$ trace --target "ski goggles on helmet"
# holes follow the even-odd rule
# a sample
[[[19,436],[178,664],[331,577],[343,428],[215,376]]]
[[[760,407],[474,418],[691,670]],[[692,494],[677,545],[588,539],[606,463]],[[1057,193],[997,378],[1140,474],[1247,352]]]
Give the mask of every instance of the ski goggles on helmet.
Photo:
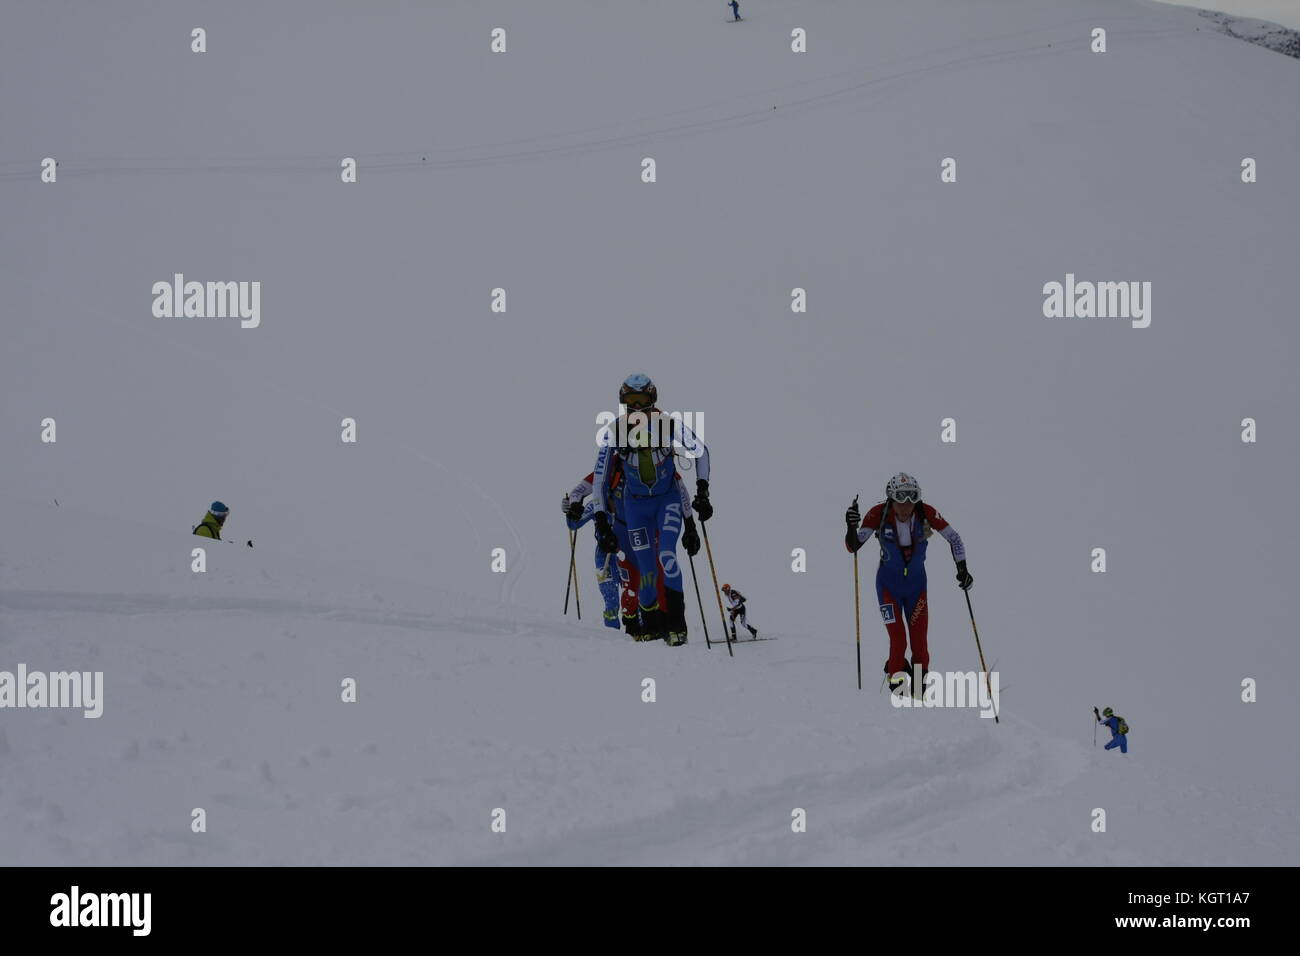
[[[902,503],[910,502],[915,503],[920,500],[920,493],[919,489],[913,488],[897,488],[890,492],[890,496],[895,502]]]
[[[644,410],[653,407],[656,400],[655,394],[647,391],[632,391],[620,396],[621,400],[629,409],[636,410]]]

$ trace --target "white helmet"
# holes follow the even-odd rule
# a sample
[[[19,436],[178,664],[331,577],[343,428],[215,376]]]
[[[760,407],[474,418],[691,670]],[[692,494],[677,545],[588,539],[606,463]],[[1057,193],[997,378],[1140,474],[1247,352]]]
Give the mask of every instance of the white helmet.
[[[913,476],[900,472],[888,480],[886,491],[887,497],[894,502],[908,502],[915,503],[920,501],[921,491],[919,484]]]

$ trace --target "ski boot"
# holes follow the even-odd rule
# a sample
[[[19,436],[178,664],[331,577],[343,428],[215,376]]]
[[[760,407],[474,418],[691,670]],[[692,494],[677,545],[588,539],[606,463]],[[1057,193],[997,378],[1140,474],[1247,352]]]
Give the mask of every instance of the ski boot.
[[[912,692],[915,699],[920,700],[924,697],[925,681],[930,669],[925,666],[914,663],[909,666],[909,674],[912,678]],[[916,677],[918,669],[920,673],[919,679]]]
[[[683,592],[667,588],[665,594],[667,606],[666,621],[666,643],[670,646],[680,646],[687,643],[687,626],[685,618],[685,602]]]
[[[758,640],[758,633],[756,629],[752,627],[747,627],[747,628],[751,634],[751,639]]]
[[[664,639],[668,636],[669,628],[664,612],[657,609],[647,610],[643,608],[641,612],[642,620],[642,634],[637,639],[641,641],[651,641]]]
[[[908,671],[904,670],[891,673],[887,661],[882,670],[887,676],[889,691],[892,696],[894,694],[904,687],[908,677]]]

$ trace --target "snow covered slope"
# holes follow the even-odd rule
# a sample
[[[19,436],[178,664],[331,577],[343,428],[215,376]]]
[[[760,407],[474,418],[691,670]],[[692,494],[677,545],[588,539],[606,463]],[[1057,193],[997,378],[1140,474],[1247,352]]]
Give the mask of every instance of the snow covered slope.
[[[58,546],[58,562],[5,558],[0,655],[48,670],[93,669],[106,674],[104,716],[30,710],[6,712],[0,745],[5,863],[864,863],[1286,863],[1294,860],[1295,809],[1249,780],[1229,789],[1169,763],[1153,739],[1126,760],[1102,760],[1086,738],[1064,739],[1045,732],[1011,702],[999,727],[972,710],[895,710],[875,686],[854,690],[842,633],[802,633],[738,647],[732,661],[723,648],[637,646],[549,615],[337,572],[293,557],[214,545],[207,575],[190,574],[186,556],[193,539],[51,506],[22,513],[6,507],[3,537]],[[1094,805],[1112,808],[1110,832],[1099,838],[1085,826]],[[208,833],[188,831],[193,807],[207,811]],[[789,830],[794,807],[808,811],[808,833]],[[340,682],[357,680],[357,703],[340,702]],[[488,831],[496,807],[507,811],[505,834]],[[657,682],[657,702],[640,700],[645,677]]]
[[[5,305],[0,356],[0,668],[104,670],[105,714],[0,709],[0,862],[1297,863],[1299,770],[1286,755],[1300,715],[1292,583],[1298,525],[1294,274],[1300,242],[1298,63],[1205,29],[1195,13],[1125,0],[908,0],[744,3],[745,23],[727,27],[721,3],[592,4],[524,3],[253,4],[86,7],[70,20],[38,5],[11,11],[0,39],[0,277]],[[589,532],[582,535],[584,622],[559,615],[567,546],[556,500],[594,461],[595,420],[630,371],[653,375],[666,408],[703,412],[714,468],[713,553],[773,642],[707,651],[692,609],[692,644],[677,651],[612,638],[595,620]],[[966,711],[895,711],[876,689],[885,643],[864,564],[863,693],[855,689],[851,563],[841,544],[843,508],[905,467],[967,540],[981,639],[1003,682],[1001,724]],[[193,280],[260,280],[262,324],[153,318],[151,285],[180,271]],[[1153,324],[1044,318],[1042,287],[1066,278],[1151,281]],[[931,646],[936,669],[979,667],[946,548],[931,549]],[[190,573],[191,527],[215,497],[232,505],[229,535],[257,546],[213,544],[206,575]],[[1092,748],[1091,706],[1112,705],[1135,726],[1128,757]],[[36,177],[44,156],[60,160],[57,185]],[[359,182],[339,183],[344,156],[359,159]],[[208,53],[189,52],[192,27],[207,28]],[[1240,703],[1242,679],[1259,680],[1259,703]],[[1108,809],[1108,833],[1089,832],[1092,808]],[[208,810],[208,833],[190,833],[191,808]],[[492,28],[507,29],[508,52],[488,52]],[[1242,157],[1258,160],[1259,182],[1240,182]],[[808,289],[808,313],[789,311],[793,287]],[[357,419],[358,443],[339,442],[342,418]],[[1260,423],[1257,444],[1239,441],[1244,417]],[[1108,29],[1107,53],[1087,50],[1096,26]],[[957,183],[939,182],[943,158],[958,159]],[[808,810],[808,833],[790,833],[793,808]],[[793,28],[808,30],[808,53],[789,51]],[[339,702],[343,678],[358,680],[357,703]],[[807,549],[808,573],[791,573],[792,549]],[[57,420],[57,444],[39,441],[43,418]],[[639,181],[645,156],[657,159],[658,182]],[[495,287],[507,289],[508,312],[488,310]],[[946,417],[957,419],[957,443],[938,441]],[[1089,571],[1095,547],[1107,549],[1107,573]],[[508,574],[491,572],[492,549],[506,550]],[[507,833],[489,832],[496,807],[508,811]],[[656,678],[658,702],[641,702],[644,677]]]

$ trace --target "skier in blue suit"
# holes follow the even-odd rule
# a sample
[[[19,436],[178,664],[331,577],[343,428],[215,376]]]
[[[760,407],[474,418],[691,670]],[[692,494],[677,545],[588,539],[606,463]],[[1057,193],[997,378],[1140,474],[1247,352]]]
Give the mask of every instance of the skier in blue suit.
[[[1122,754],[1126,754],[1128,744],[1127,740],[1128,726],[1122,717],[1115,715],[1112,708],[1107,707],[1099,714],[1094,706],[1094,713],[1096,720],[1109,728],[1112,735],[1111,741],[1105,745],[1104,749],[1109,750],[1119,747]]]
[[[620,472],[628,541],[639,573],[639,609],[643,628],[651,639],[661,635],[670,646],[680,646],[688,641],[682,575],[677,562],[678,538],[692,557],[701,547],[692,510],[705,522],[713,515],[709,494],[709,459],[707,448],[680,419],[662,415],[657,408],[657,388],[647,375],[635,374],[627,378],[620,389],[619,402],[629,410],[602,434],[600,450],[593,473],[593,493],[600,501],[593,514],[598,545],[606,553],[616,550],[619,542],[609,523],[605,498],[612,469]],[[676,466],[679,454],[692,460],[697,479],[694,502],[679,493],[680,479]]]
[[[738,0],[730,0],[729,5],[732,9],[734,20],[740,20]]]

